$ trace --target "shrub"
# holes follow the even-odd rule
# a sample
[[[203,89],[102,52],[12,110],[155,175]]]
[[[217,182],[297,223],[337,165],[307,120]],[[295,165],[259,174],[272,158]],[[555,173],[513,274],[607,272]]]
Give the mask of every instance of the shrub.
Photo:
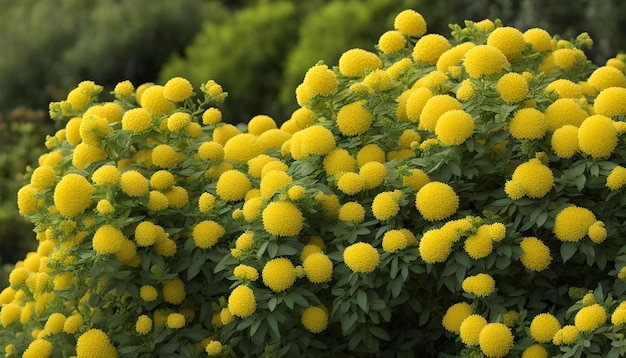
[[[116,101],[102,104],[96,100],[103,87],[86,80],[76,87],[80,100],[51,103],[50,114],[56,119],[80,118],[48,140],[39,168],[48,166],[56,172],[53,183],[31,173],[18,195],[19,210],[35,225],[39,247],[17,264],[0,296],[3,329],[0,340],[8,353],[102,354],[196,357],[204,352],[212,356],[478,356],[495,357],[547,354],[553,356],[619,356],[624,348],[626,253],[622,239],[625,109],[595,106],[594,99],[608,89],[618,106],[625,101],[607,84],[620,83],[625,73],[592,65],[581,50],[592,42],[586,33],[568,41],[553,39],[539,51],[532,41],[510,48],[519,30],[488,20],[452,26],[452,38],[443,43],[439,34],[421,34],[424,18],[408,9],[397,15],[396,28],[405,39],[405,46],[390,52],[349,51],[329,73],[321,62],[306,73],[296,95],[301,106],[280,128],[255,126],[255,135],[223,122],[216,108],[227,96],[213,79],[199,86],[203,96],[170,102],[166,93],[183,93],[189,84],[179,78],[133,92],[130,84],[116,86]],[[356,103],[372,115],[361,131],[344,133],[336,122],[342,108]],[[547,87],[561,78],[579,85],[581,96],[567,99]],[[531,108],[541,112],[545,123],[533,116],[527,131],[517,122],[514,136],[510,124],[520,111]],[[576,53],[572,67],[557,67],[552,52],[565,47]],[[523,89],[498,85],[508,73],[517,73],[527,81]],[[137,108],[150,112],[150,126],[130,125],[144,122]],[[183,126],[180,112],[190,116]]]

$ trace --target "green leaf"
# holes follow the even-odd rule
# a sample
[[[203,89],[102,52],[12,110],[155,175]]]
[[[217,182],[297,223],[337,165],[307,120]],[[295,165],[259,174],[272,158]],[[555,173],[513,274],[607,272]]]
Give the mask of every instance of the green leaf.
[[[388,333],[383,328],[376,326],[370,326],[369,329],[370,333],[374,336],[378,338],[386,341],[390,341],[391,339]]]
[[[351,314],[346,316],[342,317],[341,321],[341,325],[343,334],[346,334],[351,331],[355,324],[358,318],[358,316],[356,312],[352,312]]]
[[[366,291],[360,290],[358,291],[357,292],[357,304],[364,312],[368,312],[368,303]]]
[[[277,298],[275,297],[273,297],[268,300],[268,308],[271,313],[272,310],[273,312],[276,307],[277,303]]]
[[[578,245],[576,243],[570,242],[565,242],[561,245],[560,252],[564,263],[568,261],[570,258],[574,256],[578,249]]]

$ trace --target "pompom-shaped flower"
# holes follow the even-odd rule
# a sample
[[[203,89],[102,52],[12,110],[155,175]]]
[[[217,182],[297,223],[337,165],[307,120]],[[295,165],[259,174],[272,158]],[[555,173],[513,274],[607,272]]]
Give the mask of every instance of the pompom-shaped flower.
[[[223,147],[224,151],[224,159],[240,163],[245,163],[264,152],[263,147],[258,143],[257,136],[247,133],[240,133],[242,134],[237,134],[227,140]]]
[[[539,139],[543,137],[547,130],[547,123],[544,114],[538,110],[533,108],[523,108],[515,113],[509,124],[509,129],[512,136],[518,140],[527,139]]]
[[[602,66],[598,68],[588,77],[587,82],[594,87],[599,91],[603,90],[610,87],[626,87],[626,77],[624,73],[616,68],[611,66]]]
[[[84,322],[84,320],[81,314],[77,313],[75,313],[67,318],[64,323],[63,329],[63,333],[64,332],[68,334],[74,334],[77,330]]]
[[[183,112],[176,112],[172,114],[167,118],[167,129],[171,132],[177,132],[182,130],[186,128],[189,123],[190,125],[191,119],[190,114]]]
[[[541,313],[534,317],[531,322],[530,327],[530,333],[532,337],[536,341],[540,343],[546,343],[551,342],[555,334],[561,327],[559,322],[553,314],[547,313]]]
[[[243,199],[248,191],[253,188],[251,182],[247,175],[237,170],[232,169],[221,174],[216,184],[216,193],[223,201],[238,201]]]
[[[54,192],[54,204],[61,214],[68,217],[74,217],[82,212],[92,204],[92,196],[93,188],[89,182],[81,175],[74,173],[66,174],[56,186]]]
[[[459,206],[459,198],[451,187],[447,184],[439,182],[430,182],[421,188],[416,195],[416,207],[424,219],[431,221],[435,221],[442,220],[454,214],[457,210]]]
[[[436,95],[428,99],[424,105],[419,118],[418,129],[426,130],[431,132],[435,131],[438,120],[444,113],[454,110],[461,110],[462,105],[458,100],[448,95],[445,94],[441,95]],[[468,131],[465,129],[464,133]]]
[[[289,202],[270,202],[262,212],[262,219],[265,230],[272,235],[281,236],[295,236],[299,234],[303,226],[303,216],[299,209],[293,204]]]
[[[178,329],[183,328],[186,322],[184,315],[180,313],[171,313],[167,316],[166,327],[170,329]]]
[[[135,170],[131,170],[126,172],[121,175],[120,180],[122,191],[131,197],[141,197],[147,194],[149,190],[149,182],[140,172]]]
[[[193,229],[192,234],[195,243],[198,248],[205,249],[210,248],[216,244],[219,239],[224,235],[225,229],[218,223],[212,220],[205,220],[196,224]]]
[[[333,267],[332,261],[326,255],[321,252],[316,252],[308,255],[304,260],[302,265],[306,275],[309,280],[313,283],[322,283],[330,281],[332,277]]]
[[[475,46],[475,44],[471,42],[465,42],[453,47],[442,54],[439,58],[436,65],[437,70],[443,73],[449,72],[450,67],[458,65],[464,56],[467,51]]]
[[[329,176],[338,174],[342,172],[351,172],[355,171],[357,163],[347,150],[343,149],[335,149],[329,153],[324,157],[323,164],[324,169],[327,175]],[[384,152],[383,155],[384,158]]]
[[[14,303],[10,303],[5,305],[4,305],[0,311],[0,322],[4,328],[13,323],[20,319],[22,308],[18,305]]]
[[[572,125],[579,127],[588,116],[587,112],[583,109],[580,106],[577,102],[569,98],[560,98],[547,107],[544,113],[546,121],[548,125],[548,130],[553,131],[565,125]]]
[[[360,273],[368,273],[373,271],[378,266],[380,259],[379,253],[376,248],[369,244],[364,242],[357,242],[345,248],[343,255],[344,262],[353,272]]]
[[[23,215],[36,211],[38,206],[38,200],[36,196],[38,190],[31,185],[32,184],[27,184],[19,189],[17,193],[17,202],[19,213]]]
[[[178,277],[174,277],[172,280],[166,281],[163,285],[163,297],[166,302],[176,305],[178,305],[182,303],[186,296],[185,285],[183,281]]]
[[[552,36],[545,30],[540,28],[532,28],[527,30],[523,34],[523,38],[525,42],[530,43],[535,50],[541,52],[545,52],[553,50]]]
[[[356,136],[365,133],[371,126],[373,119],[372,113],[363,107],[364,101],[358,101],[346,105],[341,108],[337,114],[337,121],[336,119],[337,126],[343,135],[348,136]]]
[[[263,268],[261,275],[262,275],[263,283],[268,287],[275,292],[281,292],[286,290],[292,286],[296,279],[296,272],[295,268],[289,259],[282,257],[278,258],[275,258],[267,262]]]
[[[257,281],[255,280],[257,280],[259,276],[258,271],[254,267],[246,265],[241,264],[241,265],[236,266],[233,271],[233,275],[237,278],[241,280]]]
[[[23,353],[22,358],[46,358],[50,357],[53,352],[53,344],[45,339],[39,338],[31,342]],[[97,355],[92,356],[95,357],[102,357]],[[112,357],[118,357],[116,355]]]
[[[578,131],[578,142],[581,151],[591,156],[595,159],[608,159],[617,146],[618,142],[617,132],[611,118],[601,115],[593,115],[584,120]]]
[[[471,258],[475,260],[481,259],[486,257],[492,253],[493,249],[493,241],[489,233],[489,228],[483,225],[475,234],[468,236],[465,240],[464,245],[464,249]]]
[[[442,320],[442,324],[447,331],[458,334],[460,333],[460,327],[462,323],[472,312],[471,306],[466,302],[459,302],[449,307],[444,315]]]
[[[408,36],[415,37],[419,37],[425,34],[427,29],[427,24],[425,20],[421,14],[411,9],[406,9],[397,14],[394,20],[394,28],[403,34]]]
[[[599,244],[603,242],[606,239],[607,235],[607,231],[602,221],[596,221],[590,226],[587,234],[591,240],[595,243]]]
[[[332,151],[336,146],[335,139],[331,131],[326,127],[319,125],[313,125],[299,132],[302,135],[299,137],[301,150],[305,156],[312,155],[325,155]]]
[[[91,177],[92,181],[97,185],[117,185],[120,181],[120,173],[117,167],[110,165],[103,165],[94,172]]]
[[[309,307],[303,311],[301,318],[302,323],[307,330],[312,333],[319,333],[323,331],[327,328],[328,322],[328,314],[326,310],[318,306],[312,306],[314,307]]]
[[[609,117],[613,117],[626,114],[626,88],[620,87],[610,87],[601,91],[594,100],[594,108],[595,114],[603,115]]]
[[[478,45],[467,51],[465,57],[464,66],[469,76],[473,78],[479,78],[484,75],[489,75],[499,73],[503,70],[504,66],[509,65],[507,58],[498,48],[488,45]]]
[[[479,335],[481,331],[488,323],[484,317],[478,314],[471,314],[464,319],[461,324],[459,328],[459,334],[462,342],[468,346],[475,346],[479,344]]]
[[[525,98],[528,93],[528,83],[526,79],[521,74],[512,72],[504,75],[500,78],[496,84],[496,88],[501,97],[503,101],[509,104],[521,102]]]
[[[422,62],[428,64],[435,65],[442,54],[450,49],[450,44],[447,38],[438,34],[429,34],[420,38],[415,45],[412,55],[414,60],[417,62]]]
[[[611,172],[608,176],[606,180],[606,187],[612,190],[618,190],[623,187],[626,183],[626,168],[619,166],[614,167]]]
[[[87,165],[103,160],[107,158],[107,154],[102,148],[92,145],[85,143],[79,143],[75,148],[72,157],[72,163],[76,168],[80,169],[84,169]]]
[[[442,114],[436,122],[435,133],[440,142],[449,146],[459,145],[465,142],[473,134],[475,125],[472,116],[463,110],[451,110]]]
[[[581,89],[579,85],[569,80],[565,79],[557,79],[549,84],[546,88],[546,92],[554,92],[558,97],[563,98],[572,98],[577,99],[581,97],[582,93]]]
[[[607,319],[607,313],[605,309],[600,305],[596,303],[592,305],[581,308],[576,314],[574,319],[575,327],[581,332],[585,333],[589,333],[594,331],[606,323]]]
[[[506,57],[508,61],[519,57],[526,44],[522,33],[517,28],[511,27],[499,27],[489,34],[487,41],[487,46],[492,46],[498,48]]]
[[[408,241],[406,236],[402,231],[398,230],[388,230],[383,236],[382,243],[382,247],[384,251],[390,253],[405,249],[408,244]]]
[[[153,321],[152,320],[149,316],[145,315],[140,315],[137,319],[135,326],[135,331],[141,335],[144,335],[148,333],[152,330],[153,325]]]
[[[399,50],[405,47],[406,41],[402,33],[398,31],[391,30],[384,33],[379,37],[378,45],[382,52],[386,54],[390,54]]]
[[[398,212],[400,208],[398,203],[399,199],[395,192],[383,192],[376,195],[372,203],[372,212],[375,218],[379,220],[383,221],[395,216]]]
[[[538,159],[534,158],[527,162],[520,164],[515,170],[512,176],[512,181],[522,183],[526,195],[530,198],[540,198],[546,195],[552,188],[554,182],[554,178],[551,170]]]
[[[382,163],[376,162],[370,162],[361,166],[359,171],[359,175],[363,178],[364,182],[363,189],[372,189],[378,187],[383,184],[384,180],[387,175],[387,169]]]
[[[338,84],[335,74],[332,70],[329,69],[327,65],[315,65],[306,72],[303,82],[303,84],[310,96],[318,95],[327,96],[334,92]]]
[[[468,293],[475,295],[477,297],[485,297],[489,295],[495,291],[495,281],[491,275],[482,273],[476,275],[467,277],[463,280],[462,285],[463,290]]]
[[[167,81],[163,89],[163,93],[165,98],[171,101],[176,102],[182,102],[191,97],[193,93],[193,88],[191,84],[187,79],[180,77],[174,77]]]
[[[351,196],[356,194],[363,190],[365,183],[365,179],[357,173],[349,172],[341,175],[337,183],[337,188],[347,195]]]
[[[214,107],[210,107],[203,112],[202,117],[202,123],[206,125],[213,125],[219,123],[222,119],[222,115],[221,111],[217,108]]]
[[[359,48],[355,48],[344,52],[339,59],[339,70],[342,75],[352,77],[361,76],[365,70],[370,70],[381,69],[383,66],[382,60],[374,53]]]
[[[205,349],[205,351],[208,355],[213,356],[217,356],[221,354],[223,350],[223,347],[221,342],[220,341],[212,340],[207,345]]]
[[[117,252],[120,248],[125,238],[124,234],[117,228],[110,224],[106,224],[98,228],[95,233],[92,240],[93,250],[101,254],[113,254]]]
[[[342,205],[339,211],[338,216],[339,220],[346,222],[351,222],[358,223],[363,221],[365,217],[365,209],[360,203],[356,202],[349,202]]]
[[[118,353],[115,347],[111,342],[108,336],[101,329],[90,329],[81,335],[78,339],[76,345],[76,352],[78,357],[91,357],[95,358],[97,357],[108,358],[117,357]]]
[[[164,94],[164,87],[160,85],[154,85],[149,87],[142,92],[141,99],[141,106],[148,111],[153,115],[158,116],[168,114],[175,109],[175,105],[171,102],[167,100]]]
[[[145,301],[146,302],[150,302],[155,301],[158,297],[158,292],[155,287],[154,287],[150,285],[144,285],[142,286],[141,286],[139,291],[141,299]]]
[[[520,244],[523,251],[522,255],[520,256],[520,260],[527,269],[534,271],[542,271],[548,267],[552,260],[549,247],[536,237],[525,237]]]
[[[565,125],[555,130],[552,136],[551,140],[551,144],[552,148],[556,155],[561,158],[568,159],[572,157],[579,149],[578,132],[579,129],[573,125]]]
[[[424,233],[419,243],[419,252],[423,261],[430,264],[445,262],[452,252],[452,246],[456,239],[457,241],[459,236],[454,237],[449,235],[450,232],[442,229],[433,229]]]
[[[554,230],[555,235],[559,240],[569,242],[577,242],[587,235],[590,226],[597,221],[596,216],[589,209],[573,205],[563,209],[556,216],[553,230]]]
[[[32,174],[30,182],[33,187],[37,189],[42,189],[50,187],[54,185],[56,174],[55,170],[50,166],[42,166],[35,169]]]
[[[522,353],[522,358],[548,358],[549,354],[547,350],[542,345],[538,344],[534,344],[526,348]]]
[[[152,123],[152,118],[150,112],[144,108],[134,108],[127,111],[123,114],[122,121],[122,129],[131,131],[136,133],[140,133],[146,131],[151,127]]]
[[[493,358],[497,358],[506,357],[513,346],[513,340],[514,338],[509,328],[502,323],[489,323],[480,331],[479,338],[479,345],[482,352],[486,357]]]

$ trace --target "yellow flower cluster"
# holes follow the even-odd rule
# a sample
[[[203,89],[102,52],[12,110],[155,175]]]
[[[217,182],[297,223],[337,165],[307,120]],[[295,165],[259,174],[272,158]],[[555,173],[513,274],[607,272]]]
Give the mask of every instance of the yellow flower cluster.
[[[462,283],[462,287],[465,292],[472,294],[477,297],[483,297],[487,296],[491,294],[495,291],[495,281],[491,275],[482,273],[474,276],[470,276],[465,278]]]

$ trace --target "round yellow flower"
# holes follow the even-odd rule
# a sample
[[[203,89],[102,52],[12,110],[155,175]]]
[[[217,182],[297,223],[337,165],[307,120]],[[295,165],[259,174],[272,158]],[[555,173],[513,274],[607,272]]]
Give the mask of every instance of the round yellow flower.
[[[338,83],[334,72],[329,69],[327,65],[315,65],[307,71],[304,77],[303,84],[310,96],[320,95],[323,96],[327,96],[333,93],[337,87]]]
[[[31,185],[27,184],[19,189],[17,194],[17,198],[18,210],[21,215],[25,215],[37,210],[38,204],[39,199],[35,195],[37,194],[38,190]]]
[[[579,149],[578,134],[578,127],[571,125],[564,125],[554,131],[551,141],[552,148],[556,155],[561,158],[568,159],[572,157]]]
[[[445,183],[437,182],[429,182],[422,187],[417,193],[415,203],[416,207],[424,219],[431,221],[437,221],[442,220],[454,214],[457,210],[459,206],[459,198],[451,187]]]
[[[408,36],[415,37],[419,37],[425,34],[427,30],[427,25],[425,20],[421,14],[413,10],[409,9],[401,11],[395,18],[394,21],[394,28],[403,34]]]
[[[172,168],[178,164],[178,155],[176,151],[172,146],[165,144],[161,144],[154,147],[151,154],[152,163],[161,168],[168,169]]]
[[[577,99],[582,96],[582,92],[581,88],[578,84],[566,79],[557,79],[549,84],[546,88],[546,92],[554,92],[558,97],[563,98],[570,98]]]
[[[581,151],[591,156],[595,159],[607,159],[612,154],[618,143],[617,132],[611,118],[601,115],[593,115],[584,120],[578,131],[578,142]]]
[[[487,37],[487,45],[497,48],[506,56],[507,60],[511,60],[520,56],[526,44],[523,34],[516,28],[512,27],[498,27]]]
[[[99,200],[96,206],[97,211],[101,214],[105,215],[114,213],[115,212],[115,208],[113,206],[109,201],[105,199],[100,199],[102,200]]]
[[[220,341],[212,340],[212,341],[208,343],[205,349],[205,351],[208,355],[213,356],[217,356],[221,354],[223,349],[222,343]]]
[[[526,348],[522,353],[522,358],[548,358],[549,354],[547,350],[542,346],[538,344],[534,344]]]
[[[180,112],[176,112],[172,114],[167,118],[167,129],[171,132],[177,132],[185,129],[187,125],[191,122],[191,117],[188,113]]]
[[[213,247],[218,241],[225,233],[225,229],[218,223],[212,220],[205,220],[200,222],[195,225],[192,232],[192,236],[197,247],[203,249],[207,249]]]
[[[415,191],[419,191],[419,189],[431,181],[428,176],[425,172],[420,169],[410,169],[409,171],[410,175],[403,177],[402,187],[409,187]]]
[[[543,137],[547,130],[547,123],[544,114],[538,110],[533,108],[523,108],[515,113],[515,114],[509,123],[509,129],[512,136],[518,140],[527,139],[539,139]]]
[[[579,333],[579,331],[577,327],[573,325],[565,325],[560,332],[561,332],[561,337],[560,337],[562,345],[563,344],[569,344],[573,343],[576,338],[578,337]],[[557,335],[559,335],[559,332],[556,333],[553,342],[557,339]]]
[[[392,253],[406,248],[408,244],[407,238],[403,232],[399,230],[388,230],[383,236],[382,243],[382,247],[385,252]]]
[[[247,133],[243,133],[235,135],[224,144],[224,159],[240,163],[245,163],[264,152],[263,147],[258,143],[257,136]]]
[[[171,113],[175,109],[175,105],[172,102],[168,101],[164,94],[164,87],[160,85],[154,85],[145,89],[141,95],[141,106],[148,111],[153,115],[157,116],[164,115]]]
[[[74,149],[72,157],[72,163],[76,168],[80,169],[84,169],[88,165],[106,159],[107,155],[105,151],[101,148],[91,145],[84,143],[79,143]]]
[[[589,209],[573,205],[563,209],[556,216],[553,230],[557,238],[562,241],[575,242],[580,240],[587,234],[589,227],[597,221],[596,216]]]
[[[80,125],[79,132],[83,142],[89,145],[99,147],[101,146],[101,140],[108,134],[112,131],[112,127],[109,126],[107,119],[98,115],[94,114],[88,115],[90,114],[85,113],[82,120]]]
[[[53,351],[53,347],[52,343],[42,338],[38,338],[31,342],[23,353],[22,358],[45,358],[50,357]],[[101,357],[96,355],[95,355],[92,357]]]
[[[136,133],[140,133],[145,131],[151,128],[152,124],[152,118],[150,112],[144,108],[134,108],[127,111],[123,114],[122,121],[122,129],[131,131]]]
[[[468,293],[475,295],[477,297],[485,297],[489,295],[495,291],[495,281],[491,275],[482,273],[476,275],[467,277],[463,280],[462,285],[463,290]]]
[[[141,286],[139,291],[141,299],[145,301],[146,302],[150,302],[155,301],[158,297],[158,292],[155,287],[154,287],[150,285],[144,285],[142,286]]]
[[[383,184],[384,180],[387,175],[387,169],[382,163],[376,162],[369,162],[363,165],[362,165],[359,171],[359,175],[363,178],[364,182],[363,189],[372,189],[378,187]]]
[[[360,203],[356,202],[349,202],[342,205],[339,211],[338,216],[339,220],[346,222],[351,222],[358,223],[363,221],[365,217],[365,209]]]
[[[335,149],[329,153],[324,157],[323,164],[325,170],[327,175],[329,176],[338,174],[342,172],[353,172],[356,168],[356,161],[350,154],[347,150],[343,149]]]
[[[92,197],[93,188],[83,176],[73,173],[65,175],[57,185],[54,191],[54,204],[61,214],[68,217],[75,217],[89,207],[92,203]]]
[[[349,172],[341,175],[337,183],[337,188],[347,195],[351,196],[356,194],[363,190],[365,185],[365,179],[357,173]]]
[[[75,145],[79,144],[82,140],[80,133],[80,126],[82,121],[82,117],[75,117],[70,119],[66,125],[65,130],[66,128],[66,139],[70,144]]]
[[[478,45],[467,51],[465,57],[464,66],[469,76],[473,78],[479,78],[484,75],[488,75],[500,73],[504,67],[509,65],[507,58],[497,47],[486,45]]]
[[[618,165],[612,169],[611,173],[607,176],[606,183],[606,187],[612,190],[618,190],[622,188],[626,183],[626,168]]]
[[[191,84],[187,79],[180,77],[174,77],[167,81],[163,89],[163,93],[165,98],[171,101],[176,102],[182,102],[191,97],[193,93],[193,88]]]
[[[434,131],[437,136],[437,139],[442,143],[449,146],[460,145],[473,135],[475,124],[471,115],[463,110],[451,110],[442,114],[436,122],[435,130]]]
[[[219,123],[222,119],[222,115],[221,111],[217,108],[214,107],[210,107],[203,112],[202,117],[202,123],[206,125],[213,125]]]
[[[433,95],[432,91],[425,87],[421,87],[411,90],[406,100],[405,109],[407,118],[413,122],[418,122],[423,110],[426,103]]]
[[[466,101],[470,99],[474,96],[475,92],[475,89],[470,79],[466,79],[462,81],[461,85],[457,90],[456,94],[456,98],[459,100]]]
[[[535,50],[541,52],[547,52],[553,50],[553,44],[551,35],[545,30],[540,28],[532,28],[527,30],[523,34],[523,38],[525,42],[530,43]]]
[[[493,241],[490,236],[488,230],[482,230],[477,231],[477,233],[466,238],[464,244],[464,249],[468,254],[471,258],[476,260],[484,258],[491,254],[493,250]]]
[[[97,252],[101,254],[113,254],[117,252],[120,248],[125,238],[124,234],[117,228],[109,224],[107,224],[98,228],[94,234],[92,241],[93,249]]]
[[[577,57],[577,53],[574,49],[568,48],[561,48],[554,51],[552,55],[553,55],[555,64],[562,69],[569,70],[573,68],[575,64]]]
[[[595,114],[603,115],[609,117],[614,117],[626,114],[626,88],[620,87],[610,87],[601,91],[594,100],[594,110]]]
[[[147,194],[149,190],[149,181],[139,172],[135,170],[131,170],[126,172],[121,175],[120,180],[122,191],[131,197],[141,197]]]
[[[479,335],[482,330],[488,323],[484,317],[478,314],[471,314],[466,317],[461,323],[459,329],[459,334],[462,342],[468,346],[475,346],[479,344]]]
[[[400,207],[399,207],[397,195],[393,192],[383,192],[376,195],[372,203],[372,212],[375,218],[381,221],[384,221],[395,216],[399,211]]]
[[[184,316],[182,315],[184,314],[176,313],[171,313],[167,316],[166,327],[170,329],[179,329],[185,326],[186,321]]]
[[[103,358],[108,357],[117,357],[118,353],[115,347],[110,340],[106,333],[99,329],[90,329],[81,335],[78,339],[76,345],[76,352],[78,357],[101,357]]]
[[[141,335],[144,335],[148,333],[152,330],[153,325],[153,321],[152,320],[149,316],[145,315],[140,315],[137,319],[135,326],[135,331]]]
[[[519,165],[515,170],[512,176],[512,181],[521,183],[524,189],[525,195],[531,198],[539,198],[543,197],[551,190],[554,183],[554,178],[551,170],[538,159],[535,158]]]
[[[132,94],[135,89],[131,81],[127,80],[125,80],[117,83],[114,88],[114,94],[118,97],[126,97],[132,95]]]
[[[299,132],[300,136],[300,146],[302,151],[305,156],[312,155],[326,155],[336,148],[335,139],[331,131],[326,127],[319,125],[313,125]]]
[[[14,303],[11,303],[4,305],[0,311],[0,322],[4,328],[5,327],[19,320],[22,312],[22,308],[18,305]]]
[[[302,265],[306,275],[309,280],[313,283],[322,283],[330,281],[332,279],[333,265],[331,260],[326,255],[321,252],[315,252],[308,255],[304,260]]]
[[[370,70],[381,69],[383,66],[382,60],[374,53],[359,48],[355,48],[344,52],[340,57],[338,62],[339,66],[339,70],[342,75],[350,77],[362,76],[365,70]]]
[[[471,42],[464,42],[457,45],[448,50],[441,55],[436,63],[436,67],[439,72],[445,73],[449,71],[450,67],[460,64],[461,60],[465,55],[467,51],[475,46],[475,44]]]
[[[289,259],[282,257],[269,260],[263,268],[261,275],[262,275],[263,283],[269,288],[275,292],[282,292],[293,286],[296,279],[296,273],[295,268]]]
[[[599,244],[603,242],[606,239],[607,235],[607,231],[602,221],[596,221],[590,226],[587,234],[591,240],[595,243]]]
[[[261,180],[260,185],[259,185],[261,197],[266,198],[270,197],[277,191],[285,187],[293,181],[292,177],[285,172],[276,170],[273,170],[266,173]]]
[[[462,104],[454,98],[446,94],[441,95],[436,95],[428,99],[424,105],[419,118],[418,129],[434,132],[439,118],[446,112],[454,110],[461,110]]]
[[[74,334],[78,329],[84,322],[84,320],[81,314],[75,313],[66,319],[63,327],[63,331],[68,334]]]
[[[592,73],[587,80],[587,82],[599,91],[612,87],[626,87],[626,77],[624,73],[616,68],[611,66],[601,66]]]
[[[277,125],[273,118],[267,115],[256,115],[250,119],[248,123],[248,133],[259,136],[265,132],[273,129],[277,129]]]
[[[585,333],[589,333],[594,331],[599,328],[606,323],[607,319],[607,313],[605,309],[600,305],[596,303],[592,305],[581,308],[576,314],[574,319],[575,327],[581,332]]]
[[[423,261],[429,264],[444,262],[446,261],[452,252],[452,246],[455,241],[458,240],[458,236],[453,236],[449,235],[450,231],[439,229],[435,229],[425,232],[419,242],[419,252]]]
[[[404,48],[406,44],[406,40],[400,31],[391,30],[384,33],[379,37],[378,45],[382,52],[386,54],[390,54],[400,50],[400,49]]]
[[[587,112],[583,109],[582,109],[578,103],[572,99],[568,98],[560,98],[546,108],[544,112],[545,118],[548,125],[548,130],[553,131],[565,125],[571,125],[579,127],[588,116]]]
[[[549,313],[541,313],[534,317],[531,322],[530,327],[530,334],[534,340],[540,343],[546,343],[551,342],[555,334],[562,327],[556,317]]]
[[[374,162],[385,163],[385,153],[376,143],[372,143],[362,147],[357,154],[356,161],[360,167],[369,162]],[[354,167],[350,170],[343,170],[346,171],[353,171]],[[351,160],[354,161],[354,159]]]
[[[352,271],[358,273],[370,273],[378,266],[380,259],[379,253],[376,248],[369,244],[364,242],[357,242],[345,248],[343,254],[343,258],[346,265]]]
[[[504,75],[500,78],[496,84],[496,88],[501,97],[503,101],[509,104],[518,103],[525,99],[525,98],[528,93],[528,83],[524,76],[518,73],[511,72]]]
[[[182,303],[186,296],[185,285],[183,281],[178,277],[172,279],[163,283],[163,297],[165,302],[173,304],[178,305]]]
[[[299,234],[303,226],[303,216],[299,209],[293,204],[289,202],[270,202],[262,212],[262,218],[264,229],[270,234],[278,236],[295,236]]]
[[[82,92],[79,88],[75,88],[69,92],[66,98],[67,102],[69,102],[70,106],[73,111],[78,111],[82,110],[92,97],[87,94]]]
[[[534,271],[542,271],[548,267],[552,260],[549,247],[536,237],[526,237],[521,241],[520,246],[523,251],[522,255],[520,256],[520,260],[527,269]]]
[[[245,173],[234,169],[228,170],[221,174],[216,184],[216,193],[223,201],[239,201],[243,199],[248,191],[252,189],[252,183]]]
[[[40,166],[33,171],[30,182],[31,185],[38,190],[50,187],[54,185],[56,174],[55,170],[49,166]]]
[[[442,54],[450,49],[450,44],[447,38],[438,34],[428,34],[420,38],[414,46],[412,56],[415,61],[435,65]]]
[[[509,328],[502,323],[489,323],[481,330],[478,339],[480,348],[485,356],[491,358],[497,358],[506,357],[513,346],[513,340],[514,338]]]
[[[336,124],[341,133],[346,136],[356,136],[365,133],[370,127],[372,123],[373,117],[372,113],[363,107],[364,101],[358,101],[346,105],[341,108],[337,114]]]
[[[309,332],[314,333],[319,333],[323,331],[327,328],[328,324],[328,314],[326,310],[318,306],[312,306],[314,307],[309,307],[302,312],[301,321],[303,325]]]
[[[242,280],[256,281],[258,279],[259,275],[257,270],[253,267],[246,265],[240,264],[234,268],[233,273],[234,276],[239,279]]]
[[[442,320],[442,324],[446,330],[452,333],[460,334],[460,328],[462,323],[472,312],[471,306],[466,302],[459,302],[449,307],[444,315]]]
[[[120,181],[120,173],[116,166],[110,165],[103,165],[94,172],[91,177],[92,181],[97,185],[117,185]]]

